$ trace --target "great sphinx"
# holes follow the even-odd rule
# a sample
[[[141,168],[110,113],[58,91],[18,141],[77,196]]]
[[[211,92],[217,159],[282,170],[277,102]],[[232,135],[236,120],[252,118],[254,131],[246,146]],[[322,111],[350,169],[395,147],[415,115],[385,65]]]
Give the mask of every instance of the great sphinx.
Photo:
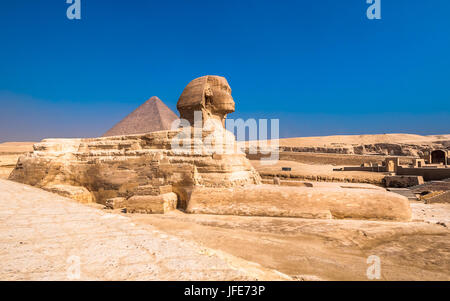
[[[18,163],[8,179],[42,188],[84,202],[96,202],[111,208],[125,209],[129,212],[162,213],[178,208],[188,213],[295,217],[310,218],[346,218],[408,221],[411,217],[411,210],[407,198],[381,190],[334,188],[290,187],[261,184],[261,178],[236,143],[235,136],[224,128],[225,117],[236,109],[228,81],[222,76],[203,76],[190,82],[180,96],[177,106],[180,113],[180,121],[174,123],[172,130],[121,136],[79,139],[46,139],[34,146],[34,151],[19,158]]]

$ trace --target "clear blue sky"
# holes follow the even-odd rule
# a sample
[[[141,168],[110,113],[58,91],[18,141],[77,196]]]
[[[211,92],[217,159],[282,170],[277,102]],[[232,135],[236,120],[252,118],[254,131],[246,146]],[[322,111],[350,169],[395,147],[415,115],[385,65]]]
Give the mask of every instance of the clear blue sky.
[[[82,0],[81,20],[67,20],[65,0],[32,0],[2,1],[0,6],[0,141],[38,140],[47,137],[86,137],[99,136],[152,95],[158,96],[176,112],[176,102],[186,84],[196,77],[209,74],[226,76],[232,88],[237,110],[229,118],[280,118],[281,137],[344,134],[394,133],[442,134],[450,132],[450,0],[382,0],[382,20],[367,20],[365,0],[308,0],[286,1],[240,0],[216,1]]]

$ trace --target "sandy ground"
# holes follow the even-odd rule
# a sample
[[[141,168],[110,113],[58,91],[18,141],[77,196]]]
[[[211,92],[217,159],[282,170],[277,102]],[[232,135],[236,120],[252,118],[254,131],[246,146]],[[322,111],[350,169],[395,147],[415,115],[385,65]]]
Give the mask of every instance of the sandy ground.
[[[417,221],[424,221],[428,223],[445,225],[448,228],[450,228],[450,204],[445,203],[425,204],[419,201],[412,201],[411,205],[413,213],[413,218]]]
[[[17,162],[18,157],[23,154],[1,154],[0,152],[0,166],[5,167],[14,167]]]
[[[69,200],[33,187],[0,179],[0,280],[67,280],[71,256],[78,256],[81,260],[81,280],[142,280],[146,279],[177,280],[289,279],[308,280],[367,280],[367,258],[372,255],[380,256],[382,280],[450,280],[450,204],[426,205],[413,202],[414,222],[406,223],[350,220],[315,220],[287,218],[193,215],[175,211],[165,215],[124,214],[118,211],[101,210]]]
[[[450,280],[450,232],[447,227],[434,221],[403,223],[345,220],[312,220],[292,218],[248,217],[229,216],[189,215],[177,211],[167,215],[132,215],[131,218],[137,223],[150,224],[167,233],[195,241],[210,248],[223,250],[228,253],[289,275],[294,279],[315,280],[367,280],[367,258],[372,255],[380,256],[381,264],[381,280]],[[445,205],[435,209],[441,213],[440,223],[448,223],[450,219],[450,205]],[[429,219],[423,212],[419,219]],[[422,207],[420,206],[413,211],[421,212]],[[435,207],[428,205],[427,209]]]
[[[381,173],[357,171],[333,171],[333,169],[337,169],[343,166],[325,165],[315,165],[307,164],[291,161],[278,160],[274,165],[263,165],[260,160],[251,160],[252,165],[256,168],[263,178],[272,178],[275,176],[295,180],[327,181],[332,182],[351,182],[358,183],[381,184],[385,174]],[[290,167],[292,171],[282,171],[282,167]]]
[[[29,152],[33,150],[33,145],[37,142],[6,142],[4,143],[0,143],[0,154],[3,153],[20,153]]]
[[[93,208],[36,188],[0,179],[0,280],[277,280],[286,279],[283,275],[235,257],[203,247],[182,237],[178,237],[164,233],[147,224],[134,224],[130,218]]]
[[[29,152],[33,150],[33,144],[36,142],[7,142],[0,144],[0,179],[7,179],[9,175],[15,166],[20,155],[24,153]]]
[[[4,154],[0,153],[0,179],[7,179],[10,173],[11,173],[15,166],[19,157],[22,154]]]

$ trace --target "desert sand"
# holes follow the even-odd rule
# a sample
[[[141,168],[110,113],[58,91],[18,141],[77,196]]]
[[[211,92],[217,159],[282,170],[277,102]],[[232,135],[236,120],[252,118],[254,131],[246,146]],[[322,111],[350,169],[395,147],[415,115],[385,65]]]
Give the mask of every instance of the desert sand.
[[[450,230],[441,224],[449,225],[450,217],[450,205],[438,205],[435,210],[441,215],[424,214],[430,207],[423,208],[419,203],[417,209],[414,203],[413,207],[415,222],[409,223],[359,221],[355,220],[340,221],[336,220],[328,221],[291,218],[251,217],[200,215],[194,215],[175,212],[169,215],[133,215],[132,219],[137,223],[151,224],[162,231],[192,240],[214,249],[219,249],[233,255],[259,264],[264,267],[276,270],[298,280],[366,280],[367,258],[372,255],[380,256],[382,271],[381,280],[450,280]]]
[[[0,241],[3,250],[0,254],[0,280],[68,280],[71,262],[67,259],[74,255],[80,257],[80,280],[319,280],[367,280],[367,256],[374,255],[381,257],[381,280],[450,280],[450,231],[447,226],[450,222],[450,204],[429,205],[413,204],[414,221],[409,223],[350,220],[317,220],[294,218],[249,217],[185,214],[179,211],[174,211],[168,214],[124,214],[119,211],[102,210],[29,186],[0,179],[0,214],[1,222]]]
[[[33,145],[37,142],[3,142],[5,143],[0,143],[0,154],[17,154],[32,151],[33,149]]]
[[[0,179],[6,179],[14,168],[20,155],[24,153],[29,152],[33,150],[33,144],[36,142],[6,142],[0,144]]]
[[[136,224],[128,217],[97,209],[39,189],[10,181],[0,180],[0,247],[0,280],[193,280],[288,280],[289,277],[222,252],[213,250],[186,239],[163,232],[147,224]],[[73,267],[74,257],[79,259],[79,269]]]

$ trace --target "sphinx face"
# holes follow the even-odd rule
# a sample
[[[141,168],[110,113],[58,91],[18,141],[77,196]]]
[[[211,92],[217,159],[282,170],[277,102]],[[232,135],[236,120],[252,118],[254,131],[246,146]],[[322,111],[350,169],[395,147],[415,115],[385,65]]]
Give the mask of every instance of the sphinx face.
[[[204,76],[193,80],[187,85],[179,99],[177,105],[177,107],[180,113],[180,118],[188,121],[192,124],[195,124],[195,116],[194,112],[200,111],[202,114],[202,123],[209,119],[215,119],[220,121],[223,126],[224,124],[226,115],[235,111],[235,103],[231,95],[231,89],[227,81],[224,77],[216,76]]]
[[[221,116],[231,113],[235,111],[235,103],[231,94],[231,89],[226,79],[222,77],[214,77],[210,76],[212,77],[208,77],[207,86],[205,90],[205,108],[213,114],[217,114]]]

